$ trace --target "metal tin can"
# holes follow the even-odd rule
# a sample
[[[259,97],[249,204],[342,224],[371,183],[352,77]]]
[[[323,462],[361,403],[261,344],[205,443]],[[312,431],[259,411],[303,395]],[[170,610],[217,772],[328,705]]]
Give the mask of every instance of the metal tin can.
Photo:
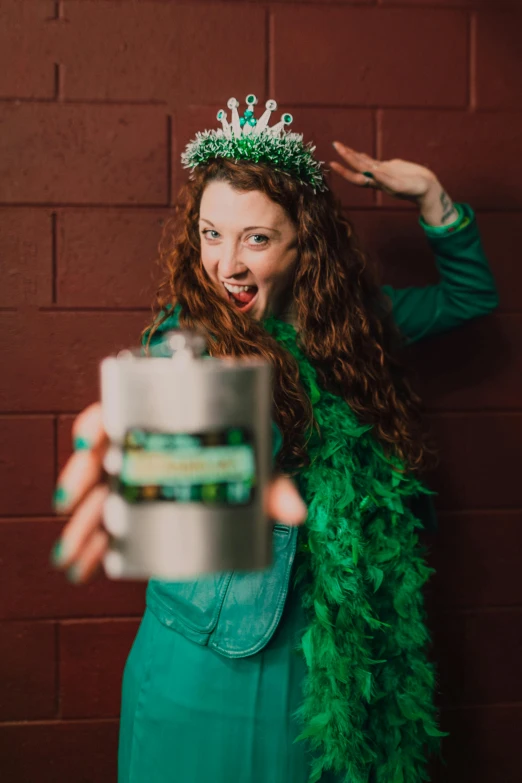
[[[202,355],[206,342],[199,333],[176,329],[167,334],[158,355],[146,356],[140,350],[129,350],[103,360],[100,367],[103,423],[110,442],[103,464],[111,487],[104,508],[104,524],[112,539],[103,563],[109,577],[137,579],[155,577],[176,581],[225,570],[256,570],[270,566],[272,554],[271,527],[265,513],[263,499],[271,468],[271,425],[272,375],[270,363],[256,358],[213,358]]]

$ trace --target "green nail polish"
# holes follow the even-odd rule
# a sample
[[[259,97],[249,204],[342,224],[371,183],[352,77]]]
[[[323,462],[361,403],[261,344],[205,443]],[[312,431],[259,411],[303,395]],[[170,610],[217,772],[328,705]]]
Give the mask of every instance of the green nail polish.
[[[53,497],[53,503],[55,507],[62,506],[66,502],[67,498],[67,492],[62,486],[58,486],[55,491]]]
[[[69,582],[73,584],[78,584],[80,580],[80,571],[76,565],[72,565],[66,572],[66,577]]]
[[[85,450],[90,448],[90,443],[85,437],[81,436],[75,436],[73,445],[75,450]]]
[[[51,562],[55,567],[59,567],[62,563],[64,559],[64,549],[62,540],[58,539],[54,544],[52,548],[50,556]]]
[[[363,175],[371,179],[375,179],[374,175],[370,172],[366,171],[361,173],[363,174]]]

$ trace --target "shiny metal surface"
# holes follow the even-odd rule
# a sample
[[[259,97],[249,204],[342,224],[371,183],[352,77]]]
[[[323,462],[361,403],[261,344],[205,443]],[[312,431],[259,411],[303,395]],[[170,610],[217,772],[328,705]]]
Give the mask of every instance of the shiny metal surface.
[[[133,504],[111,491],[104,510],[105,525],[113,539],[105,564],[106,573],[113,578],[148,578],[152,576],[174,580],[183,580],[203,574],[228,570],[253,570],[265,568],[272,562],[271,527],[263,510],[263,495],[271,467],[271,437],[270,414],[272,391],[271,365],[260,360],[198,358],[196,351],[181,351],[185,356],[157,358],[145,357],[129,351],[102,361],[100,374],[103,419],[111,444],[105,463],[108,473],[117,473],[124,436],[130,427],[172,433],[194,433],[219,430],[229,427],[246,427],[253,435],[257,468],[254,498],[248,505],[213,506],[198,502],[149,501]]]

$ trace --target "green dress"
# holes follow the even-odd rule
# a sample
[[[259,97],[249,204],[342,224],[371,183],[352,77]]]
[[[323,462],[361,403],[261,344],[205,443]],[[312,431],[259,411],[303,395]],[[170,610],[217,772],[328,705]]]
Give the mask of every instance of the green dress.
[[[294,742],[302,728],[293,715],[302,702],[302,686],[306,665],[296,647],[306,624],[298,588],[290,586],[279,626],[265,647],[255,654],[238,658],[225,657],[209,647],[191,640],[159,619],[148,606],[126,664],[123,679],[118,774],[118,783],[303,783],[307,783],[310,772],[310,756],[305,741]],[[438,285],[396,291],[386,286],[399,326],[411,341],[448,330],[465,321],[494,309],[497,299],[493,279],[481,246],[472,210],[464,204],[463,217],[458,226],[458,242],[452,242],[452,235],[423,226],[434,252],[442,280]],[[324,772],[320,783],[340,783],[341,777]],[[448,291],[458,292],[457,296],[448,295]]]
[[[292,714],[301,702],[301,685],[305,670],[304,660],[295,650],[304,621],[298,593],[290,591],[280,624],[268,644],[258,654],[233,660],[187,639],[159,622],[149,608],[146,611],[125,668],[121,722],[119,783],[185,783],[224,782],[245,783],[306,783],[310,774],[305,743],[293,743],[300,730]],[[325,783],[334,783],[338,778],[322,776]]]

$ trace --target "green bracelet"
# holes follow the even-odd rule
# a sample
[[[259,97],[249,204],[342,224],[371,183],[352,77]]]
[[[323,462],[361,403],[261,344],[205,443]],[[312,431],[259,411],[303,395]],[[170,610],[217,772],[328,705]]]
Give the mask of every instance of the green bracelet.
[[[428,235],[437,236],[445,236],[443,235],[454,233],[467,225],[469,221],[461,205],[457,203],[454,203],[454,207],[459,215],[456,220],[449,224],[444,226],[432,226],[425,221],[421,215],[419,218],[419,223]]]

